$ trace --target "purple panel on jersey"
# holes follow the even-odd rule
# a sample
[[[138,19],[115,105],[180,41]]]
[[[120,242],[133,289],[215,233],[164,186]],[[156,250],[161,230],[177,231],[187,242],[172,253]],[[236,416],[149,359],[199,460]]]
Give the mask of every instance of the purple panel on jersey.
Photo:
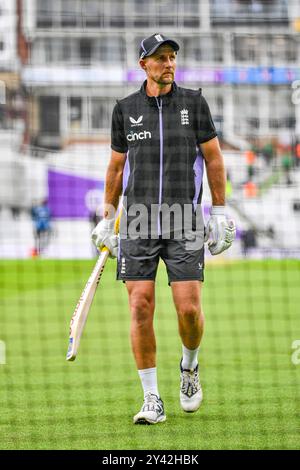
[[[125,164],[123,171],[122,190],[123,195],[127,187],[130,174],[130,169],[129,156],[129,152],[127,152],[127,156]]]
[[[194,180],[195,188],[195,192],[193,200],[194,211],[196,208],[201,189],[202,184],[203,172],[203,158],[201,153],[198,153],[198,154],[193,167],[195,175]]]

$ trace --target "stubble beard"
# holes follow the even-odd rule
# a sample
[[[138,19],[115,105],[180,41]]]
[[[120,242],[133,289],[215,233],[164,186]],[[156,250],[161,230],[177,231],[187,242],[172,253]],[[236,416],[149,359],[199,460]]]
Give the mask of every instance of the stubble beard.
[[[163,76],[159,77],[156,81],[159,85],[169,85],[173,83],[174,81],[174,73],[170,72],[171,78],[167,78]]]

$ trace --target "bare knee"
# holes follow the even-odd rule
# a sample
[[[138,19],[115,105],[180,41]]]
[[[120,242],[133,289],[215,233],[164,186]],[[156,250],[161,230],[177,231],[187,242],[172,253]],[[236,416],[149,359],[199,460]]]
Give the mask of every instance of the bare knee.
[[[146,296],[133,296],[130,300],[130,306],[132,321],[136,326],[140,328],[147,327],[152,324],[153,319],[154,307],[154,303],[152,299]]]
[[[154,281],[145,281],[141,282],[135,281],[127,281],[126,284],[129,296],[129,301],[131,316],[131,323],[134,330],[136,327],[141,328],[149,327],[152,326],[155,303],[155,298]]]
[[[196,324],[203,323],[204,319],[204,316],[201,310],[201,307],[193,303],[186,303],[186,304],[179,306],[178,310],[177,310],[179,321],[192,325]]]

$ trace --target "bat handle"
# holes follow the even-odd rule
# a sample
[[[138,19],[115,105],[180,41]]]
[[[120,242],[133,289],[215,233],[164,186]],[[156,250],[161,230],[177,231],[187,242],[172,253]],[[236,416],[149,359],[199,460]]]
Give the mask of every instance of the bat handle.
[[[115,221],[114,230],[115,234],[118,234],[119,232],[120,225],[121,211],[120,211],[118,216]]]

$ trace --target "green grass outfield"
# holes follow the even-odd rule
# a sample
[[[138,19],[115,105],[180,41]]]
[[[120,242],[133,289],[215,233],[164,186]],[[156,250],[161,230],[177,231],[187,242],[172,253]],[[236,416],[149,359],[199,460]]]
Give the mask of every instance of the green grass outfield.
[[[70,317],[95,261],[28,260],[30,261],[0,261],[0,339],[6,343],[6,365],[0,365],[0,449],[276,449],[280,448],[295,449],[300,447],[300,366],[292,364],[292,342],[300,337],[300,261],[249,261],[207,266],[204,292],[204,309],[206,316],[206,331],[200,354],[200,368],[204,393],[204,402],[198,413],[192,415],[182,412],[179,405],[179,365],[181,347],[177,332],[176,317],[163,265],[158,274],[156,322],[157,335],[159,387],[166,408],[167,422],[156,426],[133,426],[132,418],[142,405],[142,395],[129,344],[129,318],[125,286],[115,281],[115,264],[111,260],[106,267],[93,304],[76,361],[72,363],[65,362]]]

